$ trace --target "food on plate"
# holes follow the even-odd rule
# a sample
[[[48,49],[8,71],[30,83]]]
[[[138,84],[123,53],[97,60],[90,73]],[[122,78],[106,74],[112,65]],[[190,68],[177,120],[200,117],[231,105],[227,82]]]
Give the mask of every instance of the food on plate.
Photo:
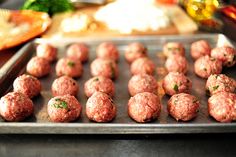
[[[166,43],[163,47],[163,52],[166,57],[169,57],[174,55],[178,55],[185,56],[185,50],[183,44],[182,44],[178,42],[170,42]]]
[[[142,123],[148,122],[156,119],[160,115],[161,109],[161,104],[159,99],[158,96],[152,93],[146,92],[142,92],[144,93],[139,93],[129,99],[128,104],[128,113],[131,118],[137,122]]]
[[[191,48],[190,51],[192,58],[196,60],[197,59],[201,57],[206,55],[210,55],[211,51],[211,48],[209,44],[206,40],[198,40],[200,41],[196,41],[191,44]]]
[[[169,99],[167,108],[170,115],[176,119],[177,121],[181,120],[182,121],[188,121],[192,119],[197,116],[197,112],[198,114],[200,104],[196,97],[192,95],[184,93],[180,93],[174,95]]]
[[[78,77],[82,76],[83,72],[83,67],[80,60],[75,59],[66,57],[67,58],[63,58],[59,59],[56,65],[56,72],[57,76],[62,76],[64,75],[72,77]]]
[[[98,58],[96,59],[91,63],[90,68],[90,69],[92,76],[103,76],[109,78],[114,79],[118,77],[118,67],[115,61],[111,59],[105,58],[107,59]]]
[[[203,56],[197,59],[194,64],[194,70],[196,74],[200,77],[204,78],[208,78],[211,74],[220,74],[222,70],[222,62],[220,60],[210,57],[207,55],[208,56]]]
[[[19,92],[10,92],[1,98],[0,103],[0,115],[7,121],[14,122],[21,121],[33,114],[34,109],[33,107],[33,103],[28,96],[25,95]]]
[[[170,72],[177,72],[186,73],[188,69],[188,63],[185,57],[184,57],[180,55],[173,55],[175,56],[170,56],[166,61],[165,66],[169,73]]]
[[[147,49],[142,43],[138,42],[132,42],[134,43],[130,43],[127,47],[125,51],[125,57],[128,63],[132,63],[135,60],[142,57],[147,57]]]
[[[132,62],[130,69],[131,73],[134,75],[139,74],[145,74],[154,75],[155,67],[155,63],[154,65],[153,61],[146,57],[142,58],[139,58]]]
[[[84,92],[87,97],[89,97],[93,95],[93,93],[98,92],[102,92],[107,94],[112,97],[114,96],[115,90],[115,86],[111,79],[101,76],[96,76],[92,78],[85,82],[84,87]]]
[[[206,83],[206,88],[207,94],[214,95],[212,94],[216,94],[216,93],[225,91],[226,92],[231,92],[233,93],[235,91],[236,87],[236,81],[232,78],[229,77],[224,74],[213,74],[209,76]]]
[[[53,98],[50,99],[47,106],[47,109],[49,117],[52,122],[70,122],[75,120],[79,118],[82,108],[81,104],[78,101],[74,96],[70,95],[66,95],[62,96],[57,96]]]
[[[68,76],[62,76],[58,78],[53,81],[51,89],[53,96],[61,96],[69,94],[70,95],[76,96],[78,91],[79,91],[79,86],[77,82],[72,78]]]
[[[180,93],[189,93],[192,87],[192,83],[190,79],[182,73],[176,72],[171,72],[167,74],[163,80],[162,86],[166,94],[171,95],[177,94]]]
[[[211,96],[208,100],[208,110],[210,115],[216,120],[220,122],[230,122],[234,120],[236,120],[236,109],[235,111],[236,105],[236,94],[227,92],[219,92]]]
[[[24,74],[20,76],[19,76],[14,80],[13,85],[13,91],[22,93],[29,97],[30,98],[32,98],[36,96],[40,93],[42,86],[41,88],[41,84],[39,80],[35,77],[30,75]]]
[[[114,119],[116,115],[116,107],[113,101],[110,96],[105,93],[101,92],[96,92],[87,100],[86,107],[86,114],[89,119],[96,122],[108,122]]]
[[[152,76],[147,74],[139,74],[137,75],[133,75],[129,81],[128,84],[128,89],[131,96],[133,96],[139,93],[148,92],[152,93],[157,94],[158,86],[156,79]]]
[[[89,50],[88,46],[84,43],[75,43],[73,44],[72,44],[68,47],[66,51],[67,57],[74,58],[74,59],[78,59],[82,62],[84,62],[88,60],[89,56]]]
[[[49,44],[39,44],[36,49],[36,53],[38,57],[42,57],[46,59],[50,62],[54,61],[55,59],[56,61],[57,55],[57,49],[51,45]]]
[[[51,69],[49,61],[47,59],[40,57],[35,57],[31,58],[27,65],[26,70],[29,74],[38,78],[45,76],[49,74]]]
[[[115,44],[111,42],[104,42],[102,43],[97,47],[96,52],[98,58],[102,58],[105,59],[107,58],[112,59],[116,61],[119,59],[119,53],[117,48]]]
[[[223,47],[219,47],[212,49],[211,54],[212,57],[218,59],[222,61],[223,65],[223,66],[230,67],[234,66],[236,63],[236,50],[234,48],[227,46],[221,46]]]

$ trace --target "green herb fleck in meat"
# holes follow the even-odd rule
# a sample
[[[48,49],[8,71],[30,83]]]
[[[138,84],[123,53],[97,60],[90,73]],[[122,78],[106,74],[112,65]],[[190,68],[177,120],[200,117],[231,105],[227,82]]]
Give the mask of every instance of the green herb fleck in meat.
[[[205,68],[202,69],[205,71],[207,71],[207,69]]]
[[[67,64],[68,66],[73,67],[75,66],[75,63],[71,61],[70,60]]]
[[[178,86],[176,83],[173,88],[177,93],[179,91]]]
[[[213,91],[217,90],[219,87],[219,85],[217,85],[213,87]]]
[[[199,100],[195,99],[194,98],[193,103],[197,103],[198,101]]]
[[[216,61],[214,60],[216,59],[211,57],[210,60],[212,61]]]
[[[58,98],[54,100],[57,102],[52,105],[56,108],[67,109],[68,109],[68,106],[66,102]]]
[[[93,81],[97,82],[98,80],[99,82],[99,78],[97,76]]]

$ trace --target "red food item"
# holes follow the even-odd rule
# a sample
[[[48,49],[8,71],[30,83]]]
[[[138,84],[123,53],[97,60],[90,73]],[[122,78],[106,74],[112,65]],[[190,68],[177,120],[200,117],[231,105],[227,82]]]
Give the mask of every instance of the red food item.
[[[54,61],[55,59],[56,61],[57,55],[57,49],[51,45],[49,44],[39,44],[36,49],[36,53],[38,57],[42,57],[46,59],[50,62]]]
[[[134,43],[130,43],[127,47],[125,51],[125,57],[128,63],[132,63],[135,60],[142,57],[147,57],[147,49],[142,43],[136,42],[132,42]]]
[[[226,15],[226,16],[231,18],[235,23],[236,21],[236,6],[234,5],[231,5],[221,8],[221,12]]]
[[[166,43],[163,47],[163,52],[166,57],[170,57],[174,55],[179,55],[184,57],[185,55],[185,50],[183,44],[182,44],[178,42],[170,42]]]
[[[67,49],[66,54],[67,52],[67,57],[69,57],[74,59],[78,59],[82,62],[84,62],[88,60],[89,56],[89,50],[86,44],[84,43],[77,43],[70,45]]]
[[[197,59],[201,57],[206,55],[210,55],[211,51],[211,48],[208,42],[204,40],[198,40],[200,41],[193,42],[191,45],[191,52],[190,50],[192,58],[196,60]]]
[[[99,58],[107,59],[106,58],[112,59],[116,61],[119,59],[119,54],[118,50],[115,45],[111,42],[104,42],[102,43],[98,46],[96,50],[97,56]]]
[[[169,73],[170,72],[177,72],[186,73],[188,68],[188,64],[186,58],[180,55],[174,55],[173,57],[173,55],[169,57],[166,61],[165,66]]]
[[[154,75],[155,68],[155,64],[152,62],[153,61],[149,59],[145,57],[146,58],[139,58],[132,62],[130,70],[131,70],[132,75],[141,74],[145,74]]]

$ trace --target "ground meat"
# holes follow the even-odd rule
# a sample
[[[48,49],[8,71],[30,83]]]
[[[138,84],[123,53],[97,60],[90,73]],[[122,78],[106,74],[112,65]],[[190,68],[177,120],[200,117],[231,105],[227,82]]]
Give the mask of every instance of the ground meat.
[[[103,59],[107,58],[112,59],[116,61],[119,59],[119,53],[117,48],[115,44],[114,46],[114,43],[110,42],[104,42],[102,43],[98,46],[96,50],[97,56],[99,58],[103,58]]]
[[[112,97],[113,97],[115,92],[115,88],[114,84],[111,79],[101,76],[96,76],[98,77],[94,77],[88,80],[84,85],[84,91],[86,96],[88,97],[92,96],[92,94],[99,91],[107,94]]]
[[[57,49],[51,45],[49,44],[39,44],[36,49],[36,53],[38,57],[42,57],[46,59],[50,62],[54,61],[55,59],[56,61],[57,55]]]
[[[200,41],[193,42],[191,45],[191,50],[190,50],[192,58],[196,60],[197,59],[201,57],[206,55],[210,55],[211,51],[211,48],[208,42],[204,40],[198,40]]]
[[[139,93],[136,95],[130,98],[128,102],[128,113],[131,118],[137,122],[138,122],[142,123],[151,121],[157,119],[157,118],[160,114],[161,110],[161,104],[159,98],[155,94],[147,92],[142,92],[144,93]]]
[[[33,102],[25,95],[19,92],[10,92],[1,98],[0,103],[0,115],[7,121],[9,121],[14,122],[21,121],[33,114],[33,110],[34,110],[33,106]]]
[[[186,58],[182,56],[178,55],[174,55],[176,56],[170,56],[166,61],[165,66],[169,73],[170,72],[175,72],[186,73],[188,68],[188,64]]]
[[[103,76],[109,78],[114,79],[118,77],[118,67],[114,60],[110,59],[104,59],[99,58],[95,59],[92,63],[91,62],[90,69],[92,76]]]
[[[44,58],[40,57],[33,57],[28,63],[26,69],[27,72],[32,75],[38,78],[45,76],[49,74],[51,69],[50,66],[50,64],[48,60]]]
[[[131,70],[132,75],[139,74],[145,74],[154,75],[155,68],[155,64],[152,62],[153,61],[145,57],[143,58],[139,58],[132,62],[130,70]]]
[[[221,73],[222,69],[222,62],[219,60],[208,56],[205,56],[201,57],[195,61],[194,66],[194,70],[196,74],[200,77],[204,78],[208,78],[211,74],[217,74]]]
[[[214,75],[210,75],[207,80],[206,84],[206,88],[207,94],[208,94],[212,95],[217,93],[220,92],[224,91],[227,92],[231,92],[233,93],[235,91],[236,87],[236,81],[234,79],[227,76],[223,74],[212,74]]]
[[[70,58],[62,58],[57,62],[56,67],[56,72],[57,76],[61,76],[66,75],[72,77],[79,77],[81,76],[83,72],[83,68],[81,62],[79,60]]]
[[[224,47],[220,47],[214,48],[211,52],[211,56],[214,58],[221,60],[223,64],[223,66],[230,67],[234,66],[236,63],[236,50],[234,48],[227,46],[222,46]]]
[[[170,43],[166,43],[163,47],[163,52],[166,57],[170,57],[174,55],[186,56],[185,55],[185,51],[184,47],[181,43],[175,42],[168,42]]]
[[[77,43],[70,45],[67,49],[66,54],[67,52],[67,57],[74,58],[74,59],[78,59],[82,62],[84,62],[88,60],[89,54],[89,50],[86,44],[84,43]]]
[[[116,114],[116,106],[115,106],[113,101],[110,97],[110,96],[105,93],[101,92],[95,92],[88,100],[86,104],[86,114],[89,119],[96,122],[108,122],[115,118]]]
[[[220,122],[230,122],[234,120],[236,120],[236,94],[227,92],[219,92],[215,94],[208,99],[208,110],[210,115],[216,120]]]
[[[130,43],[127,47],[125,51],[125,57],[128,63],[132,63],[135,60],[142,57],[147,57],[147,49],[142,43],[136,42],[132,42],[134,43]]]
[[[58,96],[53,98],[49,100],[47,108],[49,117],[52,122],[70,122],[76,120],[80,115],[82,109],[81,105],[75,97],[70,95],[66,95],[62,96]]]
[[[15,92],[19,92],[24,94],[30,98],[34,98],[33,97],[38,95],[40,93],[41,89],[41,85],[40,81],[36,78],[30,75],[29,75],[24,74],[16,78],[14,82],[13,83],[13,87]]]
[[[173,95],[179,93],[189,93],[191,89],[192,85],[192,83],[188,77],[187,77],[182,73],[175,72],[171,72],[167,75],[166,75],[163,81],[163,82],[162,86],[166,94],[171,95]]]
[[[167,108],[170,115],[176,119],[177,121],[181,120],[184,121],[188,121],[192,119],[197,116],[197,112],[198,114],[200,104],[196,97],[189,94],[183,93],[179,93],[181,94],[176,94],[174,95],[169,99]]]
[[[53,84],[52,82],[52,86],[51,88],[53,96],[61,96],[69,94],[70,95],[76,96],[78,91],[79,91],[79,86],[75,80],[68,76],[62,76],[54,80]]]
[[[156,79],[152,76],[151,75],[143,74],[139,74],[137,75],[131,76],[133,77],[129,80],[128,85],[129,92],[131,96],[133,96],[139,93],[148,92],[152,93],[157,94],[158,87]]]

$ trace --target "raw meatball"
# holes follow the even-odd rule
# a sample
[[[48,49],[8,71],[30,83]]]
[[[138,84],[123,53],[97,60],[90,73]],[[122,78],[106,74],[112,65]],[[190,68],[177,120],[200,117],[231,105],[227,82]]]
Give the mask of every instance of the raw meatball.
[[[45,76],[49,74],[51,69],[50,66],[50,64],[48,60],[44,58],[40,57],[33,57],[28,63],[26,69],[27,72],[32,75],[39,78]]]
[[[151,121],[157,119],[157,118],[160,114],[161,110],[161,104],[159,98],[155,94],[147,92],[142,92],[144,93],[139,93],[136,95],[130,98],[128,102],[128,112],[129,116],[137,122],[138,122],[142,123]]]
[[[211,95],[215,94],[219,92],[225,91],[226,92],[232,92],[232,94],[235,90],[236,86],[236,81],[234,79],[227,76],[223,74],[212,74],[214,75],[210,75],[207,80],[206,84],[206,88],[207,94],[209,93]]]
[[[115,88],[114,84],[111,79],[101,76],[96,76],[98,77],[94,77],[88,80],[84,85],[84,91],[86,96],[88,97],[92,96],[92,94],[99,91],[107,94],[111,96],[112,97],[113,97],[115,92]]]
[[[132,42],[134,43],[130,43],[126,49],[125,52],[125,57],[128,63],[132,63],[135,60],[142,57],[147,57],[147,49],[142,43],[136,42]]]
[[[181,43],[175,42],[168,42],[170,43],[166,43],[163,48],[163,52],[166,57],[169,57],[175,55],[185,56],[185,51],[184,47]]]
[[[76,120],[80,115],[82,109],[81,105],[75,97],[70,95],[66,95],[62,96],[58,96],[53,98],[49,100],[47,108],[49,117],[52,122],[70,122]]]
[[[146,74],[153,75],[155,70],[155,65],[152,61],[152,60],[149,59],[145,57],[146,58],[140,58],[136,59],[133,63],[132,61],[131,68],[131,72],[133,75],[138,74]]]
[[[188,64],[186,58],[182,56],[178,55],[174,55],[176,56],[170,56],[166,61],[165,66],[169,73],[170,72],[177,72],[186,73],[188,68]]]
[[[129,92],[131,96],[133,96],[139,93],[145,92],[149,92],[152,93],[157,94],[158,87],[156,79],[152,76],[147,74],[140,74],[136,75],[132,76],[133,77],[129,80],[128,85]]]
[[[13,83],[13,87],[15,92],[19,92],[24,94],[30,98],[34,98],[33,97],[38,95],[40,93],[41,89],[41,85],[40,81],[36,78],[30,75],[29,75],[24,74],[16,78],[14,82]]]
[[[234,48],[227,46],[222,46],[224,47],[220,47],[214,48],[211,52],[211,56],[214,58],[221,60],[223,62],[223,66],[230,67],[234,66],[236,63],[236,50]]]
[[[7,121],[9,121],[13,122],[21,121],[33,114],[33,102],[25,95],[19,92],[11,92],[2,97],[0,101],[0,115]]]
[[[236,94],[227,92],[219,92],[215,94],[208,99],[208,110],[210,115],[215,119],[220,122],[230,122],[234,120],[236,120]]]
[[[170,73],[166,75],[163,81],[163,82],[162,86],[166,94],[171,95],[173,95],[179,93],[189,93],[190,90],[192,86],[192,83],[188,77],[187,77],[182,73],[174,72],[170,72]]]
[[[110,96],[105,93],[101,92],[95,92],[88,100],[86,104],[86,114],[89,119],[96,122],[108,122],[115,118],[116,114],[116,106],[115,106],[113,101],[110,97]]]
[[[198,41],[197,41],[191,44],[191,50],[190,50],[192,58],[196,60],[197,59],[201,57],[206,55],[210,55],[211,51],[211,48],[208,42],[204,40],[200,40]]]
[[[109,78],[114,79],[118,77],[118,67],[114,60],[110,59],[104,59],[99,58],[95,59],[91,64],[90,67],[92,76],[103,76]]]
[[[77,43],[70,45],[67,50],[66,53],[67,53],[67,57],[74,58],[74,59],[78,59],[82,62],[84,62],[88,60],[89,54],[89,50],[86,44],[84,43]]]
[[[219,60],[208,56],[205,56],[201,57],[195,61],[194,66],[194,70],[196,74],[200,77],[204,78],[208,78],[211,74],[217,74],[221,73],[222,69],[222,62]]]
[[[199,102],[196,98],[196,97],[189,94],[183,93],[179,93],[181,94],[176,94],[174,95],[169,99],[167,108],[170,115],[176,119],[177,121],[181,120],[184,121],[188,121],[192,119],[197,116],[197,114],[199,110],[200,103]]]
[[[116,61],[119,59],[119,54],[118,50],[115,45],[111,42],[104,42],[102,43],[98,46],[96,50],[97,56],[99,58],[103,58],[103,59],[107,58],[112,59]]]
[[[38,57],[42,57],[46,59],[50,62],[54,61],[55,59],[56,61],[57,55],[57,49],[51,45],[49,44],[39,44],[36,49],[36,53]]]
[[[79,91],[79,86],[75,80],[68,76],[62,76],[54,80],[53,84],[52,82],[52,86],[51,88],[53,96],[61,96],[69,94],[70,95],[76,96],[78,91]]]
[[[66,76],[75,77],[79,77],[81,76],[83,72],[83,68],[81,62],[79,60],[70,58],[62,58],[57,62],[56,67],[56,72],[57,76],[68,75]]]

